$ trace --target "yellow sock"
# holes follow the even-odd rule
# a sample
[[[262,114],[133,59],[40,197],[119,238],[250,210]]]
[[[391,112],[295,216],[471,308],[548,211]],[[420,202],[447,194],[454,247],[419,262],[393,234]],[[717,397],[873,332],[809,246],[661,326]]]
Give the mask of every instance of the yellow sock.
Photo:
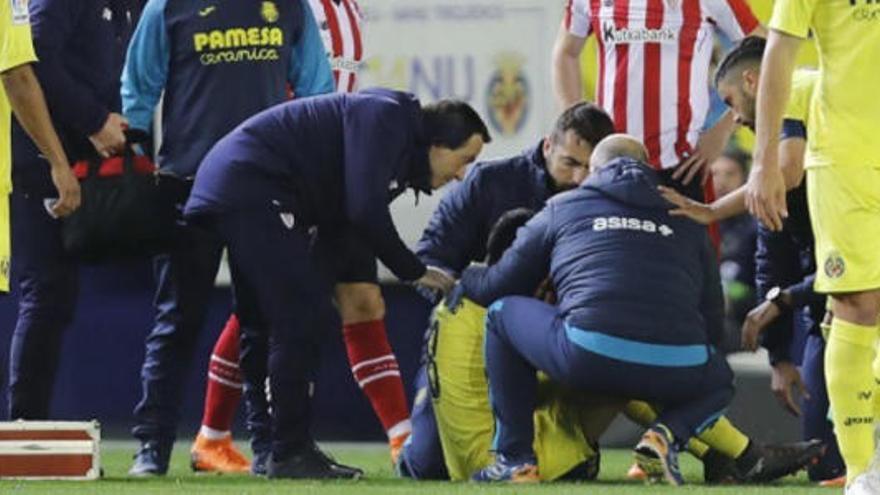
[[[841,454],[846,464],[848,481],[865,472],[871,463],[874,453],[874,394],[876,387],[873,365],[876,353],[877,332],[875,328],[847,322],[835,316],[826,348],[825,363],[826,381],[836,435]]]
[[[737,458],[747,449],[749,442],[749,438],[739,430],[725,417],[721,417],[714,425],[701,433],[698,438],[714,450],[733,459]]]
[[[699,459],[703,459],[709,451],[710,447],[702,441],[696,437],[692,437],[687,444],[687,451]]]
[[[635,423],[643,427],[647,428],[657,420],[658,415],[655,409],[648,403],[641,401],[632,400],[627,403],[623,411],[626,417]]]
[[[875,358],[873,364],[873,369],[875,384],[874,394],[873,397],[875,425],[880,422],[880,325],[878,325],[878,337],[875,349]]]

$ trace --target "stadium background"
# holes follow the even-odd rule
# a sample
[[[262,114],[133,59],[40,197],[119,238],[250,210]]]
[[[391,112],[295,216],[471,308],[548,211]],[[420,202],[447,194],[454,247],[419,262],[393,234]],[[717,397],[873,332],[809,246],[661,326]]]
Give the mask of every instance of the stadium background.
[[[550,55],[562,10],[562,1],[530,0],[421,0],[417,2],[398,0],[361,0],[368,20],[365,38],[370,56],[363,73],[361,87],[379,85],[412,91],[425,101],[454,96],[470,102],[489,121],[494,140],[481,157],[488,158],[514,153],[534,143],[556,116],[550,82]],[[62,419],[98,419],[110,436],[127,436],[133,406],[140,397],[139,373],[144,351],[143,341],[152,324],[153,281],[149,261],[136,261],[83,268],[77,315],[65,338],[64,351],[53,400],[52,417]],[[366,401],[351,378],[336,323],[327,322],[326,350],[316,392],[316,430],[320,439],[379,440],[384,436]],[[795,439],[797,423],[783,414],[768,390],[769,370],[762,355],[735,359],[740,389],[730,415],[749,433],[768,440]],[[408,387],[418,363],[428,306],[409,289],[386,279],[384,289],[388,305],[388,331]],[[180,436],[185,439],[196,431],[201,414],[207,360],[216,337],[229,312],[229,292],[226,273],[221,273],[211,303],[206,327],[200,338],[197,359],[186,384]],[[405,241],[414,243],[442,192],[418,200],[409,194],[398,199],[392,207]],[[14,295],[0,300],[0,355],[1,375],[5,382],[9,341],[17,308]],[[584,81],[591,95],[595,61],[595,42],[591,40],[584,57]],[[634,431],[619,423],[605,440],[620,445]],[[773,0],[750,0],[761,20],[768,18]],[[815,64],[815,52],[805,49],[801,63]],[[742,131],[737,138],[744,147],[750,147],[751,136]],[[0,408],[6,410],[6,394],[0,396]],[[715,115],[721,110],[716,99]]]

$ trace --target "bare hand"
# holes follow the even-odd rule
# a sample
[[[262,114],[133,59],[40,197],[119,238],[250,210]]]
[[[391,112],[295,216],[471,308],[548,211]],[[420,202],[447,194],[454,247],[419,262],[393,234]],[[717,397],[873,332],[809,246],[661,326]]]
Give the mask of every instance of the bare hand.
[[[51,177],[56,189],[58,193],[58,199],[51,208],[53,215],[57,218],[65,217],[71,214],[80,206],[81,198],[80,184],[73,173],[72,169],[66,164],[53,164],[51,168]]]
[[[716,221],[713,208],[709,205],[694,200],[683,195],[674,189],[664,186],[658,186],[661,195],[664,199],[673,204],[676,208],[669,210],[669,214],[675,216],[685,216],[698,223],[706,225]]]
[[[771,389],[780,403],[787,411],[796,416],[800,416],[801,410],[799,405],[795,398],[797,392],[802,397],[808,399],[810,398],[797,367],[792,362],[779,362],[772,368],[771,385]]]
[[[729,133],[724,129],[719,126],[715,126],[710,129],[702,133],[697,143],[696,148],[684,161],[677,166],[673,173],[672,178],[676,180],[681,180],[684,185],[688,185],[700,172],[702,175],[701,180],[704,185],[708,179],[709,167],[707,166],[721,155],[729,137]]]
[[[766,328],[771,323],[780,316],[780,311],[777,305],[769,301],[764,301],[756,307],[751,310],[746,317],[742,329],[742,345],[744,349],[754,352],[758,347],[759,336]]]
[[[414,283],[432,290],[436,290],[441,292],[445,295],[452,288],[455,283],[455,279],[441,269],[433,266],[428,266],[424,275]]]
[[[759,165],[753,166],[748,178],[746,196],[746,205],[750,213],[755,217],[766,227],[772,231],[780,231],[783,227],[783,220],[788,217],[786,201],[786,188],[783,174],[779,167],[774,164],[765,167]]]
[[[121,153],[124,149],[126,142],[126,138],[124,132],[128,126],[128,121],[118,113],[110,113],[101,129],[97,132],[89,137],[90,140],[98,153],[105,158]]]

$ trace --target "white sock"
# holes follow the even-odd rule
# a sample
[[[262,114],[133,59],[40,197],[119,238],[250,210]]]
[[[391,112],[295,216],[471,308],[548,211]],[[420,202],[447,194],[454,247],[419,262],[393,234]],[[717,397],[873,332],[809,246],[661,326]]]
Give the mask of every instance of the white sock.
[[[408,419],[398,423],[390,428],[386,433],[389,439],[389,440],[401,435],[410,433],[412,430],[411,421]]]
[[[200,435],[210,440],[220,440],[232,435],[230,431],[223,431],[214,429],[209,427],[205,425],[201,425],[199,432]]]

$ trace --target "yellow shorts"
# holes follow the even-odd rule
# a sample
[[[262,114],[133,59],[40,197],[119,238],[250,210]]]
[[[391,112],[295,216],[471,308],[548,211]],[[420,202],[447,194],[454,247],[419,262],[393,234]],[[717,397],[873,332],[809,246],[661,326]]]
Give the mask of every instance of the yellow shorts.
[[[10,238],[11,222],[9,204],[10,198],[7,194],[2,196],[2,200],[0,200],[0,292],[8,292],[10,285],[11,245]]]
[[[494,419],[490,408],[483,350],[485,308],[465,299],[453,316],[442,303],[435,311],[434,331],[429,343],[429,379],[434,389],[433,406],[446,465],[452,481],[468,480],[477,471],[493,462],[491,450],[494,433]],[[539,404],[534,416],[535,426],[535,438],[534,447],[538,461],[541,478],[550,481],[564,475],[579,464],[596,458],[597,452],[592,446],[624,405],[619,401],[604,401],[575,394],[549,382],[545,376],[540,375]]]
[[[815,290],[821,293],[856,292],[880,288],[880,169],[868,167],[845,167],[826,166],[807,168],[808,203],[815,239],[815,256],[817,267]]]

